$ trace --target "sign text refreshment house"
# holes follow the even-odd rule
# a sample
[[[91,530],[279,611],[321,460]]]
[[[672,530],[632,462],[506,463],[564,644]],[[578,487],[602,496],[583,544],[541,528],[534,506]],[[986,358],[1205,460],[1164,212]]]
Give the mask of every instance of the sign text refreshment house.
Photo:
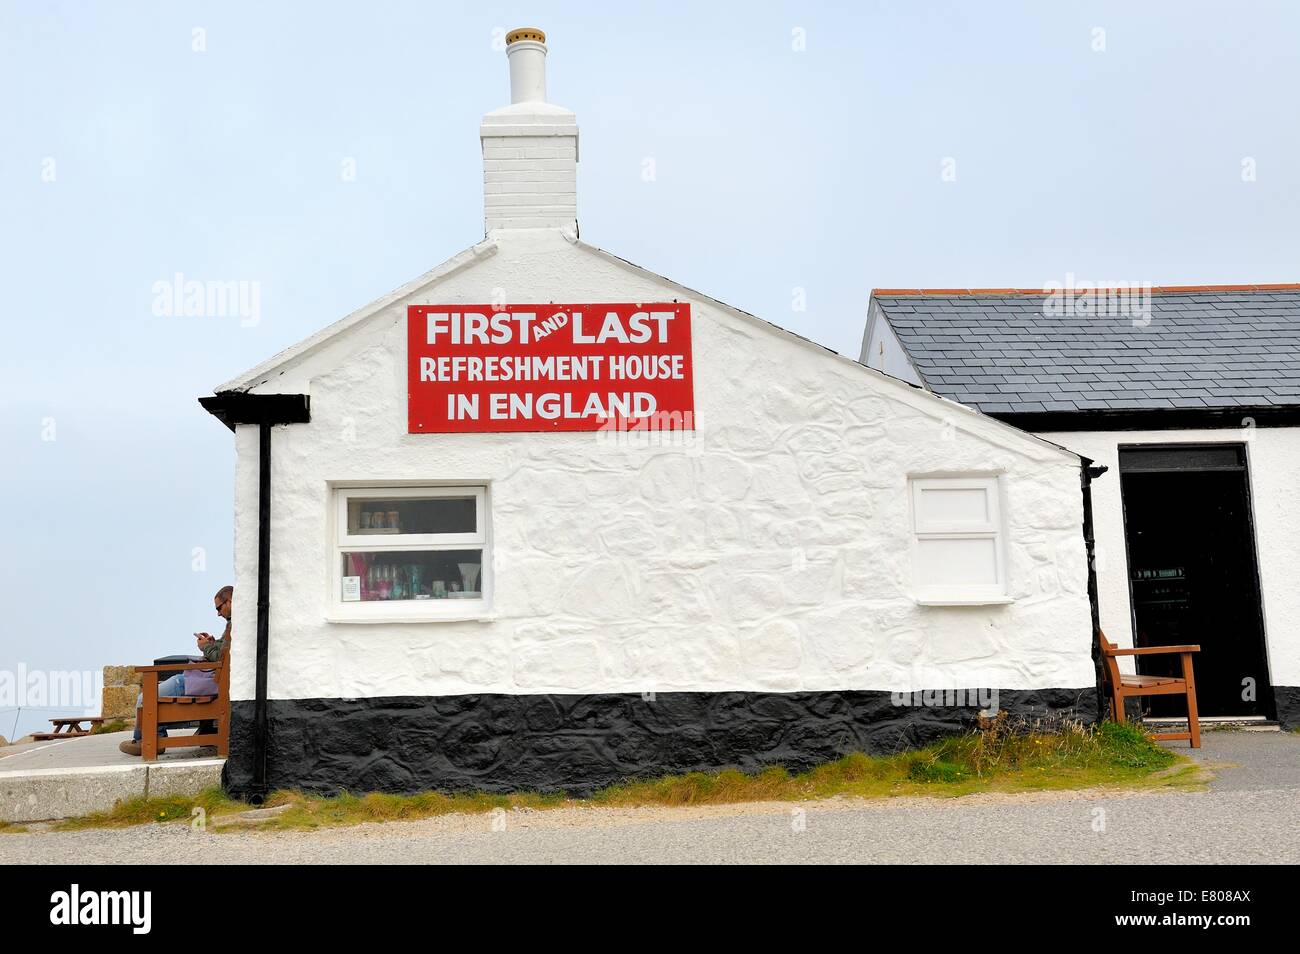
[[[413,433],[567,431],[596,431],[612,426],[636,426],[643,422],[660,429],[693,430],[693,398],[690,304],[673,302],[510,305],[408,305],[408,432]]]

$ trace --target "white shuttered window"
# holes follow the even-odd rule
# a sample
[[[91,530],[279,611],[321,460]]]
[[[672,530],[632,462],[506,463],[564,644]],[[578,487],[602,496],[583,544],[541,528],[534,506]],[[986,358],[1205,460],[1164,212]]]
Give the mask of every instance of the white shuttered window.
[[[1008,601],[999,479],[995,476],[911,478],[910,483],[914,538],[913,563],[915,594],[919,602],[927,604],[976,604]]]

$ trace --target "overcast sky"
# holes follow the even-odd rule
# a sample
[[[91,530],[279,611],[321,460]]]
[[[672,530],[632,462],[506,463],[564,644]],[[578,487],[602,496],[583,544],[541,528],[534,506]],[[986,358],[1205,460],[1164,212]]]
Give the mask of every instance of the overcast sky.
[[[547,31],[549,98],[576,111],[582,132],[578,211],[583,238],[691,287],[856,356],[871,287],[1036,286],[1076,279],[1168,283],[1300,281],[1300,72],[1298,7],[1280,3],[672,3],[637,5],[386,2],[0,2],[0,258],[4,281],[0,427],[5,507],[0,512],[0,669],[88,670],[192,649],[191,631],[218,628],[209,596],[232,577],[232,435],[196,405],[199,395],[483,238],[478,118],[508,101],[507,59],[493,42],[516,25]],[[258,283],[257,318],[155,315],[154,284],[184,279]],[[19,735],[54,713],[23,713]],[[0,735],[12,736],[13,710],[0,711]]]

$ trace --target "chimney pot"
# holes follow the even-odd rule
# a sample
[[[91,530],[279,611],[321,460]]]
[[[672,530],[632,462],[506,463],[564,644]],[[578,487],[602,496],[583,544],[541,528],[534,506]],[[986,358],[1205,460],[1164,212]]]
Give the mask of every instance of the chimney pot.
[[[506,40],[510,74],[511,94],[511,103],[546,102],[545,58],[547,51],[544,32],[535,28],[519,28],[507,34]]]
[[[506,41],[507,45],[511,44],[519,40],[534,40],[538,42],[544,43],[546,39],[545,33],[537,28],[519,28],[509,32],[506,36]]]

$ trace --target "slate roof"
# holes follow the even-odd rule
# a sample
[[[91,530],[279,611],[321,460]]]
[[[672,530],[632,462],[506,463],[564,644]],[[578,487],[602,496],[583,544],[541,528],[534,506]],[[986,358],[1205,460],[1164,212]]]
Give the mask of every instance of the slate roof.
[[[875,290],[871,296],[902,343],[925,384],[936,393],[992,414],[1182,408],[1282,407],[1300,405],[1300,285],[1164,287],[1152,290],[1148,324],[1128,313],[1109,317],[1045,315],[1046,295],[1040,290]]]

